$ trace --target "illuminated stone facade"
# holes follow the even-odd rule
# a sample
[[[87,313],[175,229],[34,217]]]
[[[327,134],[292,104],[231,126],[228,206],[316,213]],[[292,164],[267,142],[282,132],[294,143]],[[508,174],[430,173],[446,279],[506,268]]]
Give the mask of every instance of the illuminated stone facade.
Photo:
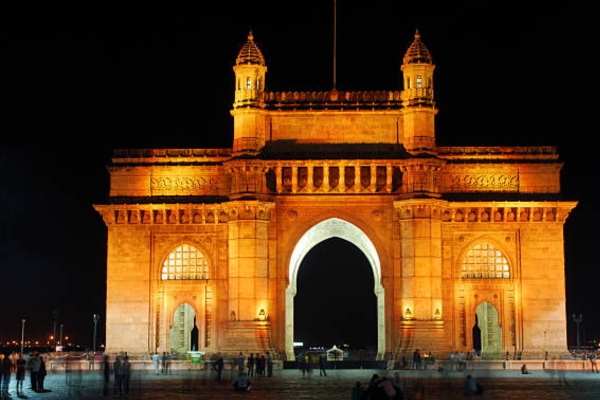
[[[418,32],[402,61],[403,91],[265,92],[267,66],[250,33],[235,62],[234,137],[231,149],[115,149],[110,167],[110,190],[108,203],[94,205],[108,226],[106,351],[136,353],[199,350],[209,353],[259,352],[272,351],[293,360],[294,306],[297,272],[305,255],[319,242],[334,237],[350,241],[364,253],[373,271],[377,301],[378,360],[422,347],[439,355],[481,348],[483,358],[498,358],[507,351],[539,356],[545,352],[561,353],[567,350],[563,226],[576,202],[561,200],[560,173],[562,166],[554,147],[437,147],[435,138],[434,63]]]

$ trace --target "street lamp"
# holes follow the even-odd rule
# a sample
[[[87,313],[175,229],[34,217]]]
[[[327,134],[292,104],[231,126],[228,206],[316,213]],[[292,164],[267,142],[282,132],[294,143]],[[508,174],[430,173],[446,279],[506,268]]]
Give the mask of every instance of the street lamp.
[[[577,334],[576,339],[577,337],[577,347],[579,351],[581,349],[580,342],[580,324],[582,321],[582,314],[577,315],[573,313],[572,317],[573,319],[576,324]]]
[[[63,349],[63,330],[64,324],[60,324],[60,331],[59,342],[60,350],[62,353]]]
[[[56,351],[56,328],[59,315],[59,311],[57,310],[53,310],[52,312],[54,321],[53,326],[53,336],[54,344],[53,342],[54,351]]]
[[[93,351],[95,354],[96,350],[97,326],[100,316],[97,314],[93,314],[94,327],[93,338]]]
[[[22,319],[22,324],[21,347],[21,356],[23,356],[24,350],[24,339],[25,325],[26,319]]]

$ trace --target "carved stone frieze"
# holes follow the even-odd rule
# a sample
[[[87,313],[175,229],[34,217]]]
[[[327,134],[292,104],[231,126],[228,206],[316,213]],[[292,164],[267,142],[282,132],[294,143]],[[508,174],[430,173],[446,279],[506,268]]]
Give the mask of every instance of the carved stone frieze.
[[[480,174],[459,174],[449,176],[450,183],[449,187],[454,190],[467,191],[471,190],[478,191],[482,189],[490,190],[513,191],[517,191],[519,187],[519,174],[513,174],[499,173],[497,174],[484,173]]]
[[[155,176],[150,178],[150,187],[153,195],[168,195],[172,194],[179,195],[207,195],[212,193],[217,194],[219,191],[220,181],[218,176]]]

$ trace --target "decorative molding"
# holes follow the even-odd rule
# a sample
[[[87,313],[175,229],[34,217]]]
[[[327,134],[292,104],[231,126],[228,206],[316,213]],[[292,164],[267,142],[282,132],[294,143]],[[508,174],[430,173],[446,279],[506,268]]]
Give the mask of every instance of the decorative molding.
[[[450,186],[453,190],[459,188],[463,190],[478,190],[482,188],[489,189],[496,189],[504,191],[517,191],[519,187],[519,174],[458,174],[449,176],[450,182]]]
[[[152,195],[159,195],[155,192],[161,192],[160,195],[171,194],[181,194],[181,192],[188,192],[185,194],[206,194],[206,192],[212,192],[217,193],[220,185],[219,179],[217,176],[205,177],[181,176],[170,177],[168,176],[164,176],[160,177],[150,177],[150,188],[152,192]]]

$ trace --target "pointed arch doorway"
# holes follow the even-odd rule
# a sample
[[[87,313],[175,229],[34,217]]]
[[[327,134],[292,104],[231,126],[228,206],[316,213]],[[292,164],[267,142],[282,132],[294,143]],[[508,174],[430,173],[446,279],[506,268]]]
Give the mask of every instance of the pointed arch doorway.
[[[482,359],[499,359],[502,355],[502,329],[499,323],[499,314],[496,308],[491,304],[487,302],[482,302],[477,308],[475,318],[476,323],[473,328],[473,338],[474,350],[480,352]]]
[[[363,255],[372,275],[372,292],[375,296],[375,309],[377,325],[376,326],[376,359],[383,359],[385,351],[384,291],[380,281],[381,271],[379,257],[372,242],[365,233],[353,224],[338,218],[332,218],[315,225],[302,236],[293,249],[289,267],[289,276],[290,282],[286,291],[286,355],[288,360],[295,360],[294,348],[295,318],[294,300],[298,290],[298,273],[303,262],[311,250],[323,242],[332,238],[341,239],[352,244]]]
[[[198,350],[198,328],[196,325],[196,314],[191,305],[184,303],[177,308],[174,314],[173,323],[170,333],[170,351],[180,354],[184,354],[191,350]]]

